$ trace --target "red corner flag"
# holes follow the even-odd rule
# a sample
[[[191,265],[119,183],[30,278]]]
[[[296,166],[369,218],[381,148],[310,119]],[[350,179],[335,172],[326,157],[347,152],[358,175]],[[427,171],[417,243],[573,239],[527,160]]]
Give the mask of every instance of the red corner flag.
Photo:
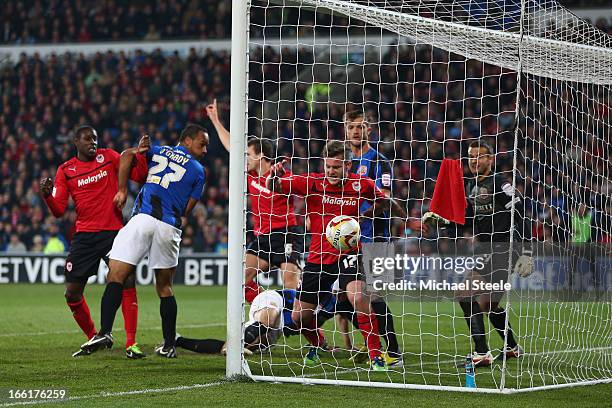
[[[432,200],[430,206],[430,211],[452,222],[464,225],[465,223],[466,198],[463,180],[463,173],[460,160],[443,159],[435,187]]]

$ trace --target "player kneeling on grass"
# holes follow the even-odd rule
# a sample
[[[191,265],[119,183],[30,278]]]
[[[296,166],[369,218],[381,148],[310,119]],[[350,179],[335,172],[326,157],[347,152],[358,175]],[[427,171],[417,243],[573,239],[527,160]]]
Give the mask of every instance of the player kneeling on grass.
[[[498,174],[493,172],[494,152],[491,146],[481,140],[470,144],[468,151],[470,171],[473,177],[466,183],[467,203],[465,214],[460,214],[456,218],[465,215],[465,225],[473,228],[469,232],[474,235],[480,246],[484,246],[489,249],[484,256],[484,268],[468,272],[464,279],[467,289],[463,291],[458,291],[455,296],[462,310],[476,348],[471,356],[475,368],[491,365],[494,359],[487,343],[483,317],[484,313],[488,314],[489,320],[507,346],[501,352],[500,357],[515,358],[522,356],[523,351],[517,342],[507,317],[506,312],[499,304],[505,292],[497,290],[488,291],[474,290],[483,283],[498,283],[508,279],[508,257],[505,250],[510,242],[510,231],[515,230],[515,243],[526,237],[520,235],[526,231],[518,202],[519,198],[514,188]],[[529,276],[533,270],[533,262],[529,253],[525,252],[519,255],[515,250],[512,255],[513,270],[523,277]],[[446,182],[461,185],[460,163],[454,162],[455,168],[449,167],[448,174],[442,175],[445,165],[441,169],[438,183]],[[451,221],[437,213],[437,210],[424,214],[423,222],[450,225]],[[462,197],[441,197],[440,202],[465,200],[465,193],[461,193]],[[431,206],[438,208],[435,191]],[[512,211],[515,207],[514,219],[515,227],[511,229]],[[455,203],[454,208],[462,208],[463,203]],[[449,211],[448,218],[453,218],[453,211]]]
[[[197,160],[205,154],[209,139],[207,134],[202,127],[190,124],[182,131],[178,146],[155,146],[145,152],[136,148],[126,150],[122,154],[119,173],[119,190],[114,201],[119,208],[124,206],[127,195],[127,176],[138,152],[145,153],[149,168],[147,180],[136,199],[132,217],[126,226],[120,230],[114,242],[110,255],[108,282],[101,303],[101,331],[80,348],[91,353],[101,348],[110,348],[114,342],[111,333],[116,312],[121,301],[121,295],[125,278],[134,271],[136,265],[148,254],[149,267],[155,271],[157,293],[160,298],[160,310],[164,343],[154,351],[161,357],[176,358],[175,344],[177,307],[172,288],[172,279],[177,267],[181,234],[181,228],[189,214],[200,198],[204,186],[205,178],[203,167]]]

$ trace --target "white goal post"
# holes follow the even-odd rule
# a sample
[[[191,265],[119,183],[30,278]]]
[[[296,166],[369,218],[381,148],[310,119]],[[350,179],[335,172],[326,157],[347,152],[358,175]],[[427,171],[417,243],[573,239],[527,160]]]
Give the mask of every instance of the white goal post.
[[[553,0],[232,0],[231,97],[226,376],[246,375],[257,381],[494,393],[514,393],[612,382],[612,55],[612,38],[571,13]],[[388,157],[392,173],[391,194],[406,211],[407,220],[392,211],[388,216],[388,237],[413,257],[438,256],[478,239],[477,226],[416,230],[423,215],[429,210],[443,159],[455,159],[464,170],[469,204],[471,195],[491,195],[495,213],[497,194],[508,194],[510,254],[528,242],[534,273],[521,279],[514,271],[515,258],[504,253],[510,287],[498,304],[504,314],[501,332],[491,313],[480,312],[490,350],[509,347],[509,332],[513,332],[522,354],[515,359],[502,352],[490,367],[476,369],[476,387],[467,387],[468,375],[461,363],[474,349],[473,319],[452,293],[423,291],[379,291],[394,324],[403,363],[380,374],[357,362],[342,341],[364,342],[357,323],[344,325],[329,319],[322,327],[329,345],[315,368],[307,366],[304,359],[311,345],[301,336],[280,337],[275,345],[246,358],[243,354],[246,309],[244,272],[247,237],[253,234],[246,170],[247,137],[273,142],[275,161],[286,158],[293,174],[321,171],[322,148],[329,140],[345,139],[345,111],[362,110],[371,120],[372,146]],[[492,171],[504,184],[503,191],[488,191],[477,181],[470,185],[469,146],[476,141],[491,146]],[[308,205],[296,197],[296,215],[306,253],[310,242]],[[416,285],[429,279],[442,279],[444,270],[421,268],[405,276]],[[389,340],[384,336],[383,347],[389,352]]]

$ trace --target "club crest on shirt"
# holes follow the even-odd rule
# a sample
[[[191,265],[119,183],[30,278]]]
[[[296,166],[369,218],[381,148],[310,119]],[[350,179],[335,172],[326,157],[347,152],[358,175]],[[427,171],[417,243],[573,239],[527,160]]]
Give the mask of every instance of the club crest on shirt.
[[[362,176],[367,174],[368,168],[366,165],[360,165],[357,170],[357,174]]]
[[[71,272],[73,268],[73,266],[72,262],[68,261],[66,264],[66,270],[67,272]]]
[[[103,163],[104,159],[104,156],[102,154],[98,154],[96,157],[96,161],[99,163]]]
[[[352,184],[352,186],[353,190],[358,191],[360,191],[361,187],[361,185],[359,181],[354,181]]]

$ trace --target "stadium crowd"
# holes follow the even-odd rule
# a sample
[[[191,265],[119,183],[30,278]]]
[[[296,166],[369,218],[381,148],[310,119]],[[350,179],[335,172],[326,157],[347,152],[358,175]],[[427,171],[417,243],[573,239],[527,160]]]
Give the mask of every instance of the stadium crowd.
[[[221,39],[230,37],[231,19],[231,2],[210,0],[163,0],[152,2],[141,0],[126,2],[118,0],[93,1],[89,0],[39,0],[17,1],[12,0],[0,2],[0,43],[9,44],[58,43],[72,42],[85,43],[99,41],[152,41],[174,39]],[[294,36],[299,33],[309,33],[315,26],[321,34],[330,33],[333,27],[335,34],[346,34],[349,29],[356,34],[364,34],[364,29],[360,22],[354,19],[350,20],[342,16],[324,13],[316,15],[308,9],[288,8],[272,3],[255,1],[253,5],[251,21],[266,21],[266,27],[253,23],[250,32],[251,37],[263,37]],[[566,7],[603,7],[609,4],[606,0],[564,0],[559,2]],[[593,23],[604,31],[612,34],[612,23],[603,18]],[[425,15],[434,11],[426,6],[427,2],[416,2],[419,12]],[[444,12],[444,2],[436,2],[436,12]],[[406,1],[401,7],[409,8],[411,3]],[[491,2],[483,2],[482,7],[486,8]],[[520,8],[520,2],[514,2],[515,7]]]
[[[162,39],[195,38],[228,38],[231,25],[231,15],[230,2],[207,0],[161,0],[157,2],[109,0],[96,1],[88,0],[79,1],[69,0],[37,0],[35,1],[4,1],[0,6],[0,42],[14,44],[77,42],[82,43],[97,41],[119,41],[137,40],[154,41]]]
[[[204,115],[204,105],[217,97],[224,122],[228,123],[230,61],[227,52],[191,52],[186,57],[161,52],[124,54],[108,52],[87,57],[80,55],[51,56],[45,59],[23,56],[17,64],[3,66],[0,71],[0,172],[0,249],[15,252],[24,250],[62,252],[73,234],[75,214],[71,209],[58,223],[47,211],[38,193],[40,178],[54,175],[58,165],[74,155],[72,132],[76,125],[89,122],[98,130],[100,146],[120,150],[136,144],[140,135],[148,133],[155,143],[173,143],[186,122],[202,123],[211,130],[211,145],[204,161],[207,173],[207,187],[184,232],[182,250],[186,252],[224,252],[227,248],[228,165],[226,153]],[[419,218],[427,209],[442,157],[465,157],[467,143],[484,134],[498,150],[496,169],[511,177],[516,82],[514,74],[474,61],[455,61],[448,65],[448,54],[425,47],[391,47],[385,54],[378,74],[368,79],[364,89],[348,97],[372,115],[376,122],[372,138],[374,145],[392,161],[395,173],[394,196],[406,202],[411,218]],[[524,195],[526,215],[533,221],[533,235],[540,239],[567,240],[571,214],[578,206],[577,196],[592,211],[593,240],[609,240],[602,231],[610,231],[610,186],[603,185],[598,178],[562,181],[555,169],[567,168],[560,157],[565,145],[542,147],[540,133],[534,121],[526,121],[525,138],[518,160],[524,176],[517,184]],[[321,161],[315,158],[326,140],[343,138],[343,107],[332,103],[311,112],[303,97],[308,88],[302,84],[297,87],[295,107],[281,114],[277,130],[263,134],[258,121],[250,121],[250,134],[276,140],[278,156],[291,157],[293,172],[321,169]],[[297,58],[305,68],[315,60],[307,51],[301,50],[300,57],[286,49],[280,54],[268,49],[252,52],[250,89],[252,101],[251,118],[262,109],[259,100],[271,97],[278,85],[291,80]],[[582,168],[595,168],[602,174],[609,174],[609,165],[601,158],[609,157],[610,151],[598,138],[575,139],[582,149],[574,153]],[[391,234],[396,237],[418,236],[419,232],[396,222]],[[562,195],[572,184],[584,186],[570,198]],[[604,105],[604,117],[610,118],[610,105]],[[558,100],[568,100],[570,95],[566,94]],[[305,209],[298,202],[298,213]]]

